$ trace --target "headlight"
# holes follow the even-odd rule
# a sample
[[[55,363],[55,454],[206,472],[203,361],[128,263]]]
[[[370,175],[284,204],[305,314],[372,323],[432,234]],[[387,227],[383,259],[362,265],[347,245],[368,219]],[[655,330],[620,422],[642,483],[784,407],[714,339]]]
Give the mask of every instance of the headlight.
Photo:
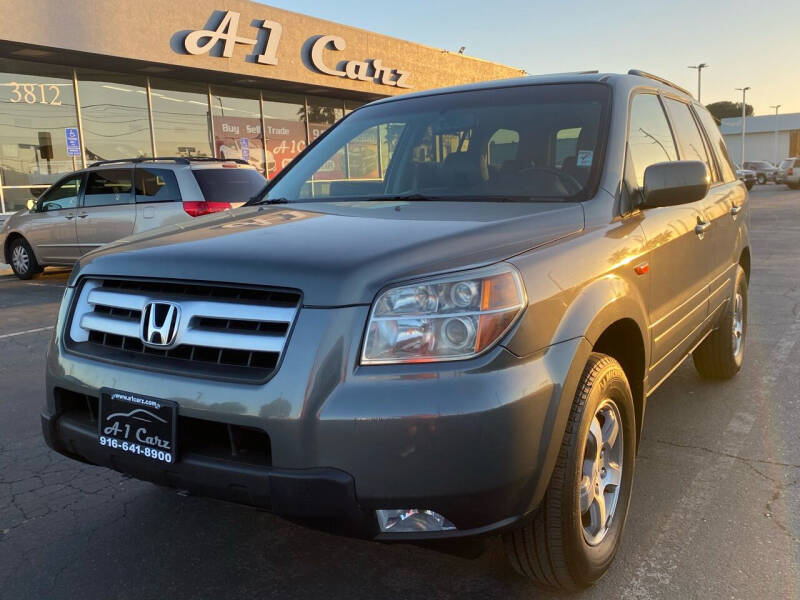
[[[522,311],[526,303],[525,291],[519,273],[509,265],[497,265],[489,268],[429,279],[388,289],[379,295],[372,308],[361,358],[362,364],[416,363],[466,359],[475,356],[488,349],[505,334]]]

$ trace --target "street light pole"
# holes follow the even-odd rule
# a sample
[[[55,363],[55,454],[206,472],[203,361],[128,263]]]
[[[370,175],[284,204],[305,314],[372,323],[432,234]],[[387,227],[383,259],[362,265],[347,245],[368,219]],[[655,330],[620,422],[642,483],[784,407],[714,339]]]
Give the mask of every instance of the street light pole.
[[[741,157],[740,162],[741,168],[744,168],[745,156],[745,133],[746,127],[745,123],[746,115],[746,92],[750,89],[750,85],[742,88],[734,88],[738,91],[742,91],[742,117],[741,140]]]
[[[778,110],[783,105],[772,105],[769,107],[775,109],[774,130],[774,165],[777,166],[778,162]]]
[[[698,89],[697,95],[697,99],[699,103],[701,100],[701,77],[702,69],[708,67],[709,65],[705,63],[701,63],[694,66],[689,66],[688,68],[697,70],[698,78],[697,91]]]

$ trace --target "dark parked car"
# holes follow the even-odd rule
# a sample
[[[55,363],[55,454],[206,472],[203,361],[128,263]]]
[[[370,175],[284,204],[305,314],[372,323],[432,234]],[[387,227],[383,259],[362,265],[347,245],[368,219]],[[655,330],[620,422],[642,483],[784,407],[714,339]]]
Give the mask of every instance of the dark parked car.
[[[768,181],[775,182],[776,175],[778,170],[777,167],[766,161],[747,161],[742,164],[744,169],[754,171],[756,178],[757,184],[766,184]]]
[[[627,75],[583,74],[512,79],[388,98],[356,110],[321,137],[246,206],[132,237],[82,256],[69,279],[47,360],[43,432],[49,446],[67,456],[183,490],[262,507],[293,519],[374,540],[408,542],[502,535],[513,568],[545,585],[572,590],[592,584],[609,568],[623,536],[647,398],[689,355],[704,378],[734,377],[744,357],[750,265],[748,199],[711,115],[685,91],[651,75],[633,70]]]
[[[740,167],[736,164],[736,174],[740,181],[744,183],[748,191],[755,185],[757,181],[757,177],[755,172],[749,169],[745,169]]]

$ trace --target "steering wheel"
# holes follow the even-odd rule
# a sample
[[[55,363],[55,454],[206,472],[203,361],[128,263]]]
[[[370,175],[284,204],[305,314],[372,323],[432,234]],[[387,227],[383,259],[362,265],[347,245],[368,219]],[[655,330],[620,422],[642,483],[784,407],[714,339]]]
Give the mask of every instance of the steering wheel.
[[[519,173],[541,173],[550,177],[554,177],[563,189],[567,196],[571,196],[580,192],[584,187],[582,183],[573,176],[565,172],[555,168],[549,167],[542,167],[530,166],[520,170]]]

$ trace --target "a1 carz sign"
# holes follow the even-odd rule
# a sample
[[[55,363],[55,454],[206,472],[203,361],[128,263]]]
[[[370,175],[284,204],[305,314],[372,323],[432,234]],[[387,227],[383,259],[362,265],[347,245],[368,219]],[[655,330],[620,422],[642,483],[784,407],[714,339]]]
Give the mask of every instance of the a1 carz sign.
[[[408,82],[409,72],[384,65],[381,59],[346,60],[341,68],[325,60],[325,50],[343,51],[347,48],[344,38],[334,35],[318,35],[310,46],[309,58],[311,63],[318,72],[331,76],[342,77],[359,81],[370,81],[377,84],[402,88],[412,88]],[[224,42],[221,57],[232,58],[236,43],[255,47],[258,41],[252,38],[239,35],[240,13],[227,10],[216,29],[195,30],[186,35],[183,48],[191,55],[207,54],[220,42]],[[260,64],[274,66],[278,64],[278,54],[283,28],[277,21],[263,20],[260,27],[268,32],[266,40],[255,60]]]

